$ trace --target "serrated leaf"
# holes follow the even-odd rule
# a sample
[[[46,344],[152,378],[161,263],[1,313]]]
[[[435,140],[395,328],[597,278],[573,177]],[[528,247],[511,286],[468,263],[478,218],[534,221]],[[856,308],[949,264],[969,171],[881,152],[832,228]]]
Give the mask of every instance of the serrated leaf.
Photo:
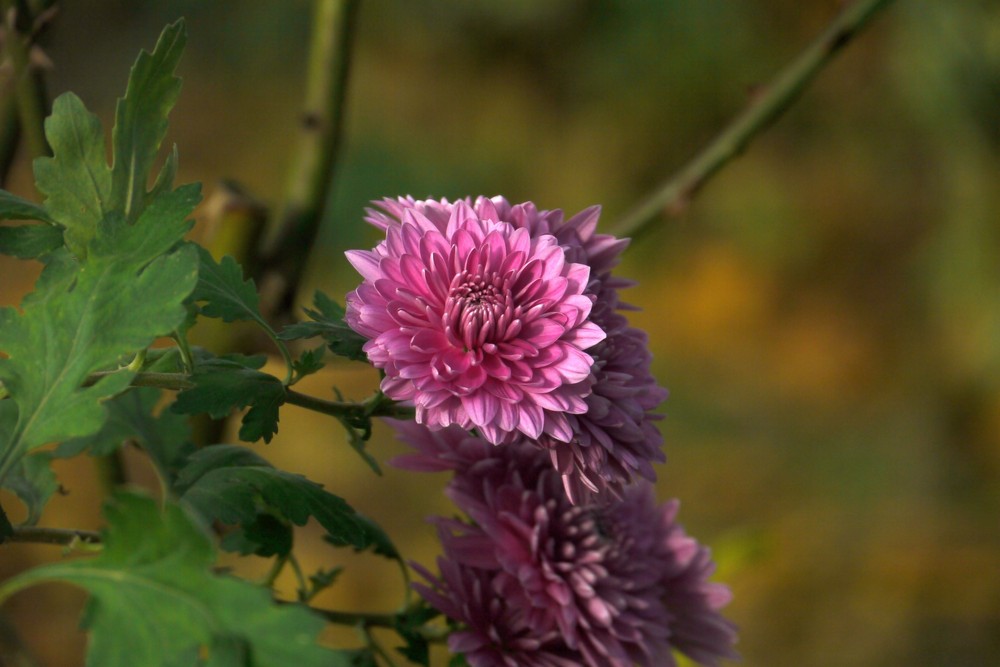
[[[99,456],[111,454],[126,440],[135,440],[150,457],[163,479],[170,485],[194,449],[194,445],[190,442],[190,426],[186,418],[164,409],[158,416],[153,414],[163,392],[157,389],[145,387],[133,389],[106,402],[108,417],[101,430],[92,435],[65,441],[54,450],[54,456],[69,458],[89,449],[90,455]]]
[[[0,226],[0,254],[12,256],[22,259],[34,259],[47,254],[63,246],[64,242],[62,229],[53,225],[43,224],[29,224],[31,225]]]
[[[337,580],[344,570],[344,566],[335,566],[328,569],[321,569],[308,577],[311,586],[310,591],[310,599],[320,592],[334,585]]]
[[[208,317],[220,318],[227,322],[240,321],[255,321],[270,331],[270,327],[259,312],[259,298],[253,280],[244,280],[242,268],[232,256],[225,256],[218,263],[205,248],[199,248],[200,267],[198,285],[191,299],[197,302],[204,302],[201,308],[202,314]]]
[[[6,477],[4,481],[4,487],[14,492],[25,505],[29,513],[24,521],[24,525],[35,525],[40,518],[42,512],[50,499],[59,490],[59,485],[50,465],[51,455],[47,452],[39,452],[22,457]]]
[[[395,649],[410,661],[419,665],[428,666],[430,658],[428,641],[419,630],[429,621],[438,616],[440,612],[428,606],[420,606],[415,609],[408,611],[404,616],[397,616],[394,627],[399,636],[407,643]]]
[[[142,52],[132,67],[125,96],[118,101],[113,132],[113,166],[111,180],[110,204],[113,210],[121,212],[129,222],[136,220],[146,203],[146,189],[153,163],[166,133],[168,115],[179,95],[181,80],[173,75],[186,43],[186,33],[183,21],[178,21],[164,28],[152,53]],[[173,169],[168,159],[167,168]]]
[[[147,201],[169,191],[172,187],[177,172],[179,160],[179,155],[176,143],[172,148],[171,152],[168,154],[152,188],[147,195]]]
[[[279,409],[286,397],[285,388],[277,378],[225,359],[212,359],[198,364],[192,377],[195,387],[181,391],[171,409],[180,414],[197,414],[206,413],[216,420],[225,417],[233,410],[250,406],[250,410],[244,415],[239,438],[251,442],[263,438],[265,442],[269,442],[278,429]]]
[[[270,463],[250,448],[236,445],[212,445],[201,449],[193,455],[189,457],[186,464],[176,477],[175,490],[180,496],[203,476],[216,469],[231,467],[271,467]]]
[[[125,389],[131,381],[131,373],[121,371],[102,378],[92,386],[82,387],[89,374],[117,365],[119,358],[146,347],[158,336],[169,332],[185,318],[184,302],[197,281],[197,256],[189,245],[170,252],[190,226],[186,218],[199,198],[198,186],[186,186],[154,201],[133,226],[116,216],[100,221],[99,235],[95,237],[83,262],[76,263],[58,252],[46,267],[35,292],[24,299],[21,313],[12,308],[0,308],[0,339],[8,359],[0,359],[0,377],[19,409],[18,419],[0,454],[0,478],[22,454],[45,443],[88,435],[100,429],[106,417],[102,402]]]
[[[100,122],[96,116],[87,110],[80,99],[72,93],[65,93],[54,100],[52,114],[44,121],[45,133],[53,152],[53,157],[39,157],[33,162],[37,189],[45,195],[45,209],[54,220],[66,228],[66,244],[75,255],[83,256],[87,243],[95,236],[98,224],[111,209],[108,203],[111,187],[111,171],[106,163],[104,138]]]
[[[324,367],[323,359],[325,347],[323,346],[317,348],[305,350],[293,363],[292,367],[297,381],[309,375],[316,373]]]
[[[367,357],[363,350],[366,339],[351,329],[344,320],[345,309],[319,290],[314,295],[315,309],[304,309],[306,313],[314,321],[294,323],[284,328],[278,337],[283,340],[291,340],[318,337],[322,337],[331,351],[338,355],[354,360],[366,360]]]
[[[257,515],[254,520],[225,535],[221,542],[221,546],[224,550],[245,555],[254,554],[263,557],[271,557],[277,555],[286,555],[291,552],[294,540],[292,526],[271,514],[263,513]]]
[[[363,550],[370,549],[373,553],[396,561],[405,566],[397,549],[385,531],[371,519],[359,514],[357,521],[363,525],[369,539],[364,547],[359,547],[344,539],[331,534],[324,536],[324,540],[330,544],[337,547],[354,546],[356,550]]]
[[[370,548],[395,550],[385,535],[373,522],[358,514],[341,498],[324,490],[321,486],[300,475],[278,470],[256,455],[248,456],[244,447],[233,445],[216,445],[199,451],[191,457],[188,470],[183,471],[178,479],[183,488],[180,498],[208,521],[217,520],[230,525],[244,525],[253,523],[261,512],[261,506],[300,526],[313,516],[327,532],[327,539],[337,544],[350,545],[359,550]]]
[[[17,196],[0,188],[0,220],[36,220],[51,223],[56,222],[43,207],[35,203]]]
[[[84,587],[92,596],[85,619],[90,635],[86,665],[93,667],[170,667],[181,664],[200,647],[209,652],[208,664],[237,664],[255,667],[336,667],[350,665],[348,654],[322,648],[315,643],[324,622],[301,606],[275,604],[267,590],[236,579],[214,575],[210,570],[216,554],[206,533],[181,507],[168,503],[162,511],[152,499],[121,493],[105,509],[108,525],[102,536],[106,546],[100,555],[88,559],[49,564],[30,570],[7,582],[2,589],[3,597],[34,584],[49,581],[62,581]]]

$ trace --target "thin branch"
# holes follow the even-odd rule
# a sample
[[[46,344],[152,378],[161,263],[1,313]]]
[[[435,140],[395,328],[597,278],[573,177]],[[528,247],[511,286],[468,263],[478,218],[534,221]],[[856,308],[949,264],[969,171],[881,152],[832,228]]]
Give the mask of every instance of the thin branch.
[[[356,626],[361,625],[369,627],[374,627],[395,628],[398,615],[394,614],[385,614],[354,612],[349,612],[330,610],[311,607],[311,610],[323,617],[328,622],[334,624],[350,626]]]
[[[383,394],[376,394],[362,402],[328,400],[306,395],[291,389],[285,389],[285,402],[317,412],[340,418],[347,418],[364,415],[371,416],[384,416],[400,418],[412,418],[414,409],[387,399]],[[196,386],[189,375],[181,373],[166,373],[144,372],[135,375],[131,384],[138,387],[152,387],[171,390],[182,390],[192,388]],[[93,385],[102,378],[120,371],[104,371],[90,374],[83,386]]]
[[[0,90],[0,135],[0,188],[5,184],[16,153],[20,132],[16,103],[16,97],[12,90]],[[13,82],[6,82],[13,88]]]
[[[151,387],[172,390],[181,390],[193,388],[195,384],[188,375],[180,373],[141,372],[136,374],[130,386],[145,387]],[[90,374],[82,386],[91,386],[104,377],[120,372],[121,371],[101,371]]]
[[[261,302],[261,310],[269,320],[282,320],[290,313],[309,252],[313,245],[331,185],[336,156],[340,147],[351,50],[359,0],[316,0],[307,74],[305,99],[299,144],[290,169],[285,201],[281,210],[259,251],[261,293],[267,298]]]
[[[754,137],[765,129],[794,102],[823,67],[847,44],[858,35],[873,16],[890,4],[893,0],[854,0],[831,23],[824,32],[793,61],[775,76],[750,105],[741,113],[708,145],[689,162],[626,215],[611,231],[618,236],[635,236],[661,213],[676,215],[684,211],[694,196],[719,169],[743,151]]]
[[[353,627],[361,626],[368,627],[378,627],[396,629],[398,621],[403,620],[406,614],[402,612],[397,614],[379,613],[350,612],[312,607],[309,607],[311,611],[323,617],[328,623]],[[442,643],[449,635],[450,629],[444,626],[427,623],[416,629],[417,633],[426,640],[433,643]]]
[[[333,401],[316,398],[290,389],[286,389],[286,402],[301,407],[324,414],[337,417],[349,417],[357,415],[380,416],[392,417],[404,419],[412,418],[414,414],[414,409],[385,398],[377,394],[373,402],[371,398],[362,402],[340,401]]]
[[[93,457],[93,463],[100,486],[105,497],[110,496],[115,490],[128,483],[127,468],[124,459],[124,449],[120,447],[109,454]]]
[[[14,527],[14,533],[6,537],[4,541],[9,542],[36,543],[68,546],[87,545],[101,545],[101,537],[99,533],[94,531],[28,526]]]
[[[2,5],[4,12],[4,34],[3,47],[4,55],[13,68],[13,83],[19,120],[20,132],[32,157],[52,154],[44,133],[44,119],[47,114],[48,103],[41,72],[32,58],[35,34],[39,28],[26,3],[9,0],[3,0]]]

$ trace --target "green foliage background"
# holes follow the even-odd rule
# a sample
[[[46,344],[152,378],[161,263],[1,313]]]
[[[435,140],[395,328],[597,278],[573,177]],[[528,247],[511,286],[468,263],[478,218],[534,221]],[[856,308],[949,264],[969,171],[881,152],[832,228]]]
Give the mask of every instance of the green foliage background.
[[[659,379],[673,392],[665,406],[668,464],[661,468],[661,497],[678,496],[688,531],[714,546],[721,574],[736,592],[728,613],[739,625],[746,665],[984,665],[1000,657],[1000,105],[1000,7],[985,0],[952,3],[900,0],[834,62],[799,103],[703,192],[682,218],[660,223],[632,247],[622,272],[642,281],[628,296],[643,309],[632,321],[651,332]],[[363,4],[348,103],[347,140],[320,245],[315,249],[301,300],[305,305],[316,286],[338,297],[358,282],[341,256],[345,248],[371,246],[377,235],[360,222],[367,200],[387,195],[450,196],[498,193],[572,211],[601,202],[606,225],[701,146],[763,82],[822,28],[838,3],[779,0],[676,0],[671,2],[374,0]],[[66,2],[49,38],[51,93],[73,89],[109,128],[130,63],[168,21],[186,15],[190,40],[180,71],[185,84],[166,139],[181,151],[179,182],[203,181],[209,198],[221,176],[237,180],[266,203],[278,203],[299,108],[309,3],[181,0],[138,3]],[[451,512],[439,492],[443,480],[386,470],[380,479],[346,447],[334,420],[286,406],[277,437],[259,452],[274,465],[314,478],[383,525],[406,557],[430,563],[436,546],[424,515]],[[5,611],[47,666],[76,665],[83,637],[76,629],[82,595],[68,587],[44,587],[10,600]],[[313,526],[306,570],[346,563],[349,570],[318,602],[334,608],[390,609],[400,601],[392,563],[356,560],[323,546],[321,526]],[[53,499],[45,524],[95,528],[100,522],[91,469],[80,459],[55,464],[68,495]],[[346,363],[302,381],[303,391],[324,396],[334,382],[352,397],[365,397],[378,379],[370,369]],[[3,304],[16,303],[34,280],[25,263],[1,259]],[[50,547],[3,546],[0,576],[54,557]],[[33,200],[29,166],[22,159],[7,189]],[[401,449],[380,429],[368,449],[382,464]],[[132,475],[153,480],[137,460]]]

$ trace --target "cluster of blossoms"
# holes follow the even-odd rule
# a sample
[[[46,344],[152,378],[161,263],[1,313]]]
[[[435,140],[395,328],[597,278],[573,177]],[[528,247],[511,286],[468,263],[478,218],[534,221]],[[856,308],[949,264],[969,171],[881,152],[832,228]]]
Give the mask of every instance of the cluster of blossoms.
[[[707,551],[675,524],[676,502],[657,506],[653,490],[653,463],[664,460],[653,411],[667,396],[652,376],[646,334],[628,324],[618,290],[632,284],[611,275],[627,242],[595,232],[600,209],[593,207],[565,220],[560,211],[542,211],[530,203],[512,205],[500,196],[471,201],[385,199],[366,218],[387,235],[373,250],[346,253],[365,280],[347,299],[347,324],[366,337],[367,358],[385,373],[381,390],[392,399],[413,402],[417,423],[395,423],[402,437],[417,449],[396,462],[407,469],[453,472],[447,493],[469,519],[437,519],[444,554],[439,560],[440,577],[418,566],[428,583],[416,586],[426,601],[461,626],[449,636],[449,646],[475,667],[613,667],[674,665],[673,650],[709,667],[734,654],[735,630],[718,612],[729,600],[728,588],[707,581],[714,568]]]
[[[626,487],[621,497],[602,502],[572,504],[543,451],[521,442],[498,448],[454,426],[435,432],[413,422],[397,422],[394,427],[417,451],[394,461],[403,468],[426,471],[453,470],[447,494],[473,522],[440,518],[437,523],[445,554],[438,560],[440,578],[418,567],[429,584],[416,586],[427,601],[463,627],[449,636],[449,649],[463,653],[472,667],[654,667],[675,665],[673,649],[704,665],[718,665],[721,658],[734,658],[735,628],[718,613],[731,596],[724,586],[706,581],[714,569],[708,553],[675,522],[677,502],[656,506],[651,483],[643,482]]]
[[[630,326],[620,311],[629,307],[619,299],[619,289],[631,283],[610,275],[628,241],[595,232],[600,209],[594,206],[566,220],[561,211],[542,211],[530,203],[512,205],[500,196],[470,201],[387,199],[368,211],[367,221],[384,230],[387,238],[370,251],[351,250],[346,256],[365,280],[347,299],[347,324],[369,339],[365,349],[371,363],[385,372],[381,390],[391,398],[414,403],[417,421],[435,430],[454,425],[476,432],[493,445],[527,442],[547,451],[571,499],[580,502],[607,491],[617,495],[636,477],[655,479],[652,463],[663,460],[660,436],[650,412],[667,397],[650,372],[650,360],[645,333]]]

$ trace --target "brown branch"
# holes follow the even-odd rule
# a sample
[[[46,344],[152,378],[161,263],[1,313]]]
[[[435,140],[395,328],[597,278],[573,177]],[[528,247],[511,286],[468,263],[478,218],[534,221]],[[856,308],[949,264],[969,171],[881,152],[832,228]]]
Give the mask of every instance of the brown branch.
[[[33,543],[69,546],[81,544],[90,545],[97,545],[101,543],[101,537],[98,532],[85,530],[37,527],[33,526],[22,526],[13,528],[13,534],[6,537],[3,541],[8,542]]]
[[[684,211],[692,199],[711,177],[732,159],[743,152],[752,139],[764,130],[794,103],[819,72],[846,45],[859,34],[873,16],[890,4],[893,0],[856,0],[847,6],[815,40],[794,60],[776,75],[746,109],[734,118],[725,129],[689,162],[642,201],[613,227],[612,232],[619,236],[636,236],[661,214],[676,215]]]

